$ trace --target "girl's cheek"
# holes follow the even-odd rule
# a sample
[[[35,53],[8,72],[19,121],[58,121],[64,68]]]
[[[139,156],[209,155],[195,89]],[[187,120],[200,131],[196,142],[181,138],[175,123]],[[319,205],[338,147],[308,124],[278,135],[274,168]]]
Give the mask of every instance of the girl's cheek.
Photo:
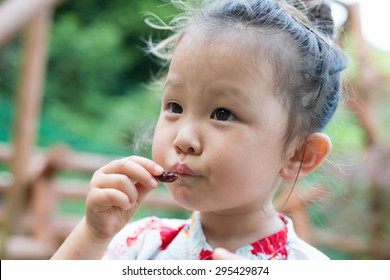
[[[159,142],[155,137],[153,141],[152,150],[152,158],[156,163],[161,164],[160,160],[161,158],[161,146]]]
[[[152,147],[152,158],[156,163],[161,164],[162,164],[165,157],[166,150],[168,147],[167,135],[165,135],[164,130],[161,129],[161,125],[157,124],[154,136]]]

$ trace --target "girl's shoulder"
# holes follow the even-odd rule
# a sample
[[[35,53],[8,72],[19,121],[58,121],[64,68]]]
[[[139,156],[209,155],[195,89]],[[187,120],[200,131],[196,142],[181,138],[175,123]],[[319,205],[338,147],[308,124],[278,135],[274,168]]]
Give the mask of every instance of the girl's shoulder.
[[[327,256],[316,248],[299,238],[293,240],[289,251],[288,258],[290,260],[329,260],[329,257]]]
[[[288,248],[289,246],[288,255],[288,260],[330,260],[327,256],[316,248],[300,238],[295,232],[292,220],[290,218],[286,217],[288,232]]]

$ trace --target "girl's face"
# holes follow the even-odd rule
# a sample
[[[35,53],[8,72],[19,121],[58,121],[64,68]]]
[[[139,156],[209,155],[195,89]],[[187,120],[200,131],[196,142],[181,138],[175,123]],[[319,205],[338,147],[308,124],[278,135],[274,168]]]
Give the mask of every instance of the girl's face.
[[[252,39],[232,40],[230,35],[226,33],[218,34],[215,38],[207,37],[205,33],[192,31],[186,34],[177,46],[172,60],[163,92],[161,113],[156,127],[153,145],[153,159],[164,168],[176,170],[180,179],[167,185],[176,200],[185,208],[205,212],[232,213],[258,209],[265,210],[271,208],[272,195],[281,181],[279,173],[284,162],[280,154],[287,123],[287,113],[276,98],[273,87],[272,67],[257,54]]]

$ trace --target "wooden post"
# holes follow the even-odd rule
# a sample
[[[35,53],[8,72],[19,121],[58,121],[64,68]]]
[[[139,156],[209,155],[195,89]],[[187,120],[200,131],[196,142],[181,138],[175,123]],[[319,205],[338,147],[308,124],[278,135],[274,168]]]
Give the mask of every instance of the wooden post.
[[[2,244],[9,233],[17,232],[21,219],[21,215],[26,188],[28,170],[30,165],[36,138],[41,106],[43,86],[46,67],[47,40],[51,17],[51,7],[46,7],[39,12],[31,22],[26,31],[24,46],[24,60],[22,70],[19,90],[16,102],[16,117],[14,129],[14,155],[11,168],[14,176],[14,183],[8,194],[7,201],[7,207],[5,227],[6,232],[2,234]],[[2,250],[6,247],[2,245]]]
[[[44,157],[42,168],[35,174],[33,174],[31,206],[31,211],[33,215],[32,220],[32,226],[31,230],[33,237],[48,244],[54,244],[55,240],[54,225],[54,215],[56,208],[57,203],[58,205],[57,193],[53,182],[58,173],[63,167],[66,157],[69,152],[67,148],[62,146],[56,146],[46,155]]]

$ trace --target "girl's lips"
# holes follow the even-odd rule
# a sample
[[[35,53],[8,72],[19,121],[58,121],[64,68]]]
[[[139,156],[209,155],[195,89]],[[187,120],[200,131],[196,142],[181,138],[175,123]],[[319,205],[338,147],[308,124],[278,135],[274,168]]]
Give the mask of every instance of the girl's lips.
[[[186,165],[188,164],[182,163],[176,163],[172,168],[173,171],[180,175],[189,176],[196,176],[196,174]]]

